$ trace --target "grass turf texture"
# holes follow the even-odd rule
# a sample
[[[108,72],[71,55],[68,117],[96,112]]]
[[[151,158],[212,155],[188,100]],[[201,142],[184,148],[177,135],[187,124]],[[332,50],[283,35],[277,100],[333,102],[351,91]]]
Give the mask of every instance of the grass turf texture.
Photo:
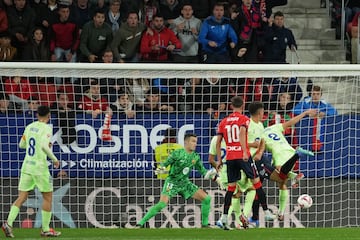
[[[312,240],[316,239],[327,240],[349,240],[360,239],[360,228],[304,228],[300,229],[292,228],[264,228],[244,230],[239,230],[225,231],[221,229],[191,229],[187,228],[177,229],[98,229],[94,228],[88,229],[56,229],[62,232],[62,236],[58,239],[67,239],[80,240],[84,239],[89,240],[93,239],[106,240],[118,239],[135,240],[171,240],[212,240],[241,239],[262,240],[266,239],[277,240],[303,240],[307,239]],[[14,229],[14,232],[16,239],[24,239],[28,240],[35,239],[39,239],[40,235],[40,229]]]

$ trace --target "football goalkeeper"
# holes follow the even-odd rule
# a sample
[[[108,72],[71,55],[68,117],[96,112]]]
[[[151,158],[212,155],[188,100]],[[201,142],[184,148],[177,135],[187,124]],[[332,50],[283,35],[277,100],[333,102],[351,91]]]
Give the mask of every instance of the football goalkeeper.
[[[178,194],[182,195],[186,199],[191,197],[197,200],[201,201],[201,223],[202,227],[209,227],[208,218],[210,210],[210,196],[203,190],[194,184],[189,179],[189,174],[194,166],[201,174],[205,176],[205,179],[212,179],[216,178],[216,170],[211,170],[207,171],[202,164],[199,154],[195,151],[197,144],[197,136],[194,134],[186,134],[184,138],[184,148],[173,151],[166,161],[160,164],[160,166],[155,171],[156,174],[166,173],[166,167],[170,165],[169,174],[165,181],[161,194],[159,202],[148,210],[145,216],[137,223],[137,228],[143,227],[146,222],[158,213],[164,208],[165,208],[170,199]]]
[[[39,106],[37,112],[38,116],[38,120],[30,124],[26,127],[18,147],[26,150],[26,155],[21,170],[21,174],[18,187],[19,193],[18,197],[11,207],[10,212],[8,216],[7,221],[3,223],[2,228],[6,237],[13,238],[14,236],[12,231],[13,223],[19,213],[20,208],[27,198],[30,191],[37,187],[42,194],[43,198],[42,209],[42,224],[41,237],[56,237],[61,235],[61,232],[58,232],[49,227],[51,219],[51,211],[53,188],[51,176],[48,167],[47,156],[52,160],[55,168],[58,168],[60,164],[58,160],[49,147],[51,145],[50,140],[52,133],[52,129],[47,124],[50,118],[50,109],[46,106]]]

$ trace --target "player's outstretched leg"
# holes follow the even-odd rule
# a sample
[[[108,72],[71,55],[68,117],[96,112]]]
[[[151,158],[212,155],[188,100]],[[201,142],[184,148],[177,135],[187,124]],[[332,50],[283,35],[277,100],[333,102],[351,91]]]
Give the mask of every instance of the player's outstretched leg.
[[[202,220],[201,218],[202,223],[202,227],[207,227],[209,226],[209,222],[208,219],[210,211],[210,207],[211,197],[208,195],[202,200],[201,205],[201,212]]]
[[[166,203],[161,201],[160,200],[157,204],[150,208],[148,212],[137,224],[137,228],[143,227],[146,222],[153,217],[164,208],[166,207]]]

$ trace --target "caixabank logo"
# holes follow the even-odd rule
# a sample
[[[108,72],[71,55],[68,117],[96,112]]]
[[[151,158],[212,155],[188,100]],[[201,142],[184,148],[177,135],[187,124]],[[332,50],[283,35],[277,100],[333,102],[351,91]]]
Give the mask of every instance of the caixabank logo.
[[[63,199],[69,192],[70,187],[70,183],[65,184],[65,185],[58,188],[53,192],[52,211],[53,216],[59,220],[63,224],[70,228],[76,228],[76,225],[73,219],[71,214],[68,209],[63,203]],[[42,207],[43,199],[42,195],[36,187],[34,194],[36,194],[32,197],[29,197],[27,201],[22,205],[27,207],[27,212],[29,216],[35,214],[35,220],[31,220],[34,218],[28,218],[24,219],[21,225],[26,225],[29,227],[40,228],[42,223],[41,211]]]

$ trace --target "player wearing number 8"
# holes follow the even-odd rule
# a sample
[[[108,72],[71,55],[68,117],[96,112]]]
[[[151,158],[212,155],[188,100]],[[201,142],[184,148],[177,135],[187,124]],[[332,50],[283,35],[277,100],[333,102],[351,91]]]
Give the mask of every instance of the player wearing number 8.
[[[37,187],[42,194],[43,198],[42,213],[42,227],[41,236],[48,237],[56,237],[61,235],[61,233],[55,231],[49,227],[51,216],[51,212],[52,194],[53,190],[52,181],[48,167],[47,156],[53,161],[55,168],[58,168],[60,164],[58,160],[49,147],[52,134],[52,128],[47,124],[50,118],[50,109],[46,106],[39,106],[37,112],[38,116],[38,120],[30,124],[26,127],[23,135],[19,144],[19,148],[26,149],[26,154],[22,166],[18,189],[20,194],[11,207],[7,220],[2,226],[2,229],[7,237],[13,238],[14,236],[12,232],[13,223],[17,216],[22,205],[26,200],[30,191]]]

